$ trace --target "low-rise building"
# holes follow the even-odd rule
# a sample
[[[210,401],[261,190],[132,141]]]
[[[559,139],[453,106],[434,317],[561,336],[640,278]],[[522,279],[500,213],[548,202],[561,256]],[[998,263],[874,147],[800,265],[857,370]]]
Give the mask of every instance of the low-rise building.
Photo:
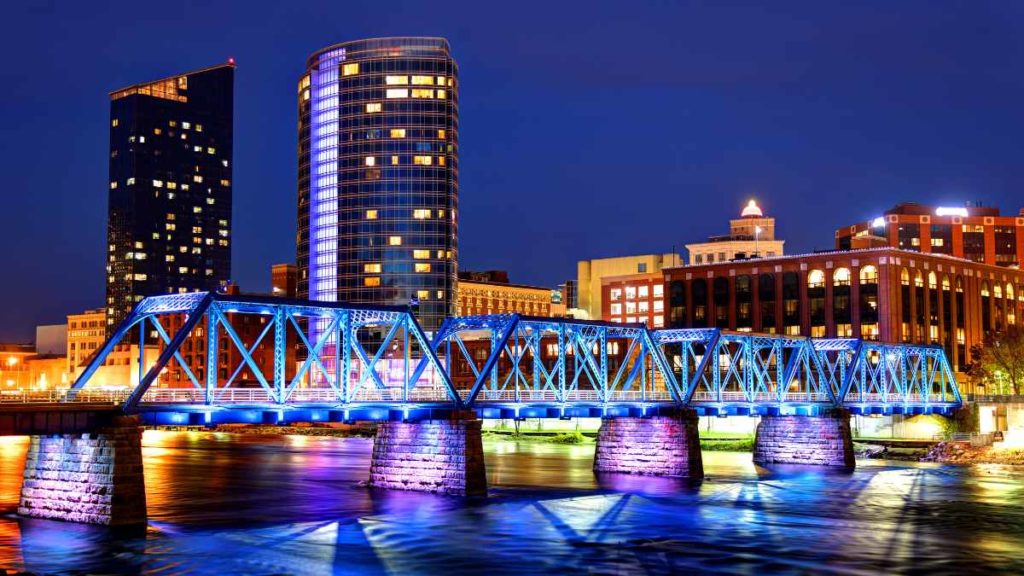
[[[560,311],[564,317],[564,305],[552,303],[553,291],[549,288],[508,283],[508,274],[503,271],[488,271],[486,272],[461,272],[459,280],[457,298],[457,315],[461,316],[508,313],[517,313],[525,315],[549,317]]]
[[[677,254],[668,253],[666,254],[652,254],[585,260],[577,263],[577,279],[575,287],[576,305],[570,307],[582,310],[588,319],[601,319],[604,307],[603,286],[603,278],[636,274],[658,274],[664,267],[678,266],[681,262]]]
[[[943,255],[918,253],[888,247],[819,253],[671,268],[663,271],[670,327],[716,327],[733,330],[824,337],[851,337],[893,342],[941,344],[955,369],[962,369],[970,363],[970,347],[981,344],[986,335],[1017,324],[1024,310],[1024,271],[979,263]]]
[[[665,320],[664,273],[655,274],[639,274],[607,277],[602,280],[603,304],[601,319],[618,323],[643,323],[652,328],[660,328],[665,326]]]
[[[774,257],[784,255],[784,240],[775,239],[775,219],[764,215],[762,210],[757,204],[752,198],[742,210],[740,218],[730,220],[730,232],[726,235],[708,237],[706,242],[686,244],[689,255],[689,264],[693,265],[763,257]]]
[[[870,221],[857,223],[837,229],[835,233],[835,247],[840,250],[858,249],[884,245],[916,252],[950,255],[975,262],[998,266],[1019,267],[1024,263],[1024,208],[1017,216],[1001,215],[998,208],[977,206],[951,207],[927,206],[910,202],[899,204]]]

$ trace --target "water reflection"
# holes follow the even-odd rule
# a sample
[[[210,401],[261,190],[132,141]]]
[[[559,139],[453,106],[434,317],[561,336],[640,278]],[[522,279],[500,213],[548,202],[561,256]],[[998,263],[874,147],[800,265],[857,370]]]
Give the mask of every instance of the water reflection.
[[[593,445],[572,446],[496,441],[485,445],[491,498],[474,501],[422,494],[369,490],[360,484],[367,476],[371,440],[365,439],[146,432],[144,446],[150,525],[145,534],[125,536],[96,527],[15,518],[25,439],[0,442],[0,567],[47,572],[316,574],[334,573],[529,573],[565,571],[618,572],[808,572],[867,573],[920,572],[1023,572],[1024,513],[1018,504],[1024,494],[1024,473],[1006,467],[959,468],[866,461],[854,473],[802,468],[757,468],[748,454],[706,453],[704,482],[592,473]]]

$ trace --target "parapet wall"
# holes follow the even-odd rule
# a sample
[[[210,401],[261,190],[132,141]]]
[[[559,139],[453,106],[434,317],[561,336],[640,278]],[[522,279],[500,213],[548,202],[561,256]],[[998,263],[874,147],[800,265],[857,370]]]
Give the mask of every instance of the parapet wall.
[[[697,478],[704,478],[696,411],[690,410],[680,410],[676,416],[659,416],[647,418],[626,417],[604,418],[598,435],[594,465],[594,472],[607,472]]]
[[[756,464],[801,464],[853,468],[855,464],[849,413],[842,410],[835,410],[821,416],[763,416],[758,424],[755,441],[753,460]]]
[[[438,420],[415,422],[384,422],[379,425],[374,442],[369,485],[381,488],[418,491],[465,496],[486,496],[487,488],[481,433],[481,421],[471,414],[457,415],[449,420]]]
[[[104,525],[137,525],[146,523],[146,505],[141,448],[141,430],[135,417],[115,418],[111,425],[98,428],[95,433],[33,436],[25,462],[24,478],[18,512],[22,516]]]

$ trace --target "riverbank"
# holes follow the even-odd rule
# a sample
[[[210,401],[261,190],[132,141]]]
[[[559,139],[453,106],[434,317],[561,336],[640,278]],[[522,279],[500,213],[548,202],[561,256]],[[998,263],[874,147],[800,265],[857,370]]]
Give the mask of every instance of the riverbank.
[[[925,462],[937,462],[947,464],[965,465],[978,464],[995,464],[1024,466],[1024,449],[1003,449],[990,446],[973,446],[968,442],[955,442],[951,441],[937,443],[920,461]]]

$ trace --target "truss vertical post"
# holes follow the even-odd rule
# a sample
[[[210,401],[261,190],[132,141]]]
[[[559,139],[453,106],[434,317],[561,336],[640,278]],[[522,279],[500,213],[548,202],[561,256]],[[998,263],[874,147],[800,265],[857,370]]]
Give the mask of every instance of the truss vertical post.
[[[145,372],[145,359],[146,317],[143,317],[140,323],[138,330],[138,374],[136,384],[137,387],[141,382]]]
[[[342,326],[347,323],[348,311],[343,310],[336,314],[334,328],[334,395],[343,403],[348,403],[348,363],[342,359],[348,357],[348,338],[342,343]]]
[[[352,393],[350,389],[352,353],[353,342],[354,338],[351,313],[348,311],[342,311],[339,321],[340,327],[340,331],[344,340],[342,348],[342,368],[343,370],[340,389],[343,390],[344,402],[346,405],[353,400]]]
[[[285,322],[288,309],[282,306],[276,309],[273,314],[274,332],[273,373],[273,388],[276,393],[278,403],[283,403],[286,398],[286,383],[285,379],[286,357],[286,327]]]
[[[219,352],[218,331],[218,324],[219,320],[218,311],[215,306],[211,306],[207,313],[206,356],[205,401],[208,406],[214,402],[218,379]]]
[[[403,324],[403,397],[402,395],[403,402],[408,402],[410,389],[415,384],[410,381],[410,338],[409,340],[411,316],[409,316]]]
[[[599,335],[598,339],[600,364],[599,384],[602,390],[603,402],[608,402],[610,391],[610,378],[608,364],[607,335],[607,328],[602,326],[599,330]]]
[[[566,356],[567,352],[566,339],[566,328],[565,324],[560,323],[558,328],[557,337],[557,366],[558,378],[559,400],[563,403],[567,401],[566,382]]]

